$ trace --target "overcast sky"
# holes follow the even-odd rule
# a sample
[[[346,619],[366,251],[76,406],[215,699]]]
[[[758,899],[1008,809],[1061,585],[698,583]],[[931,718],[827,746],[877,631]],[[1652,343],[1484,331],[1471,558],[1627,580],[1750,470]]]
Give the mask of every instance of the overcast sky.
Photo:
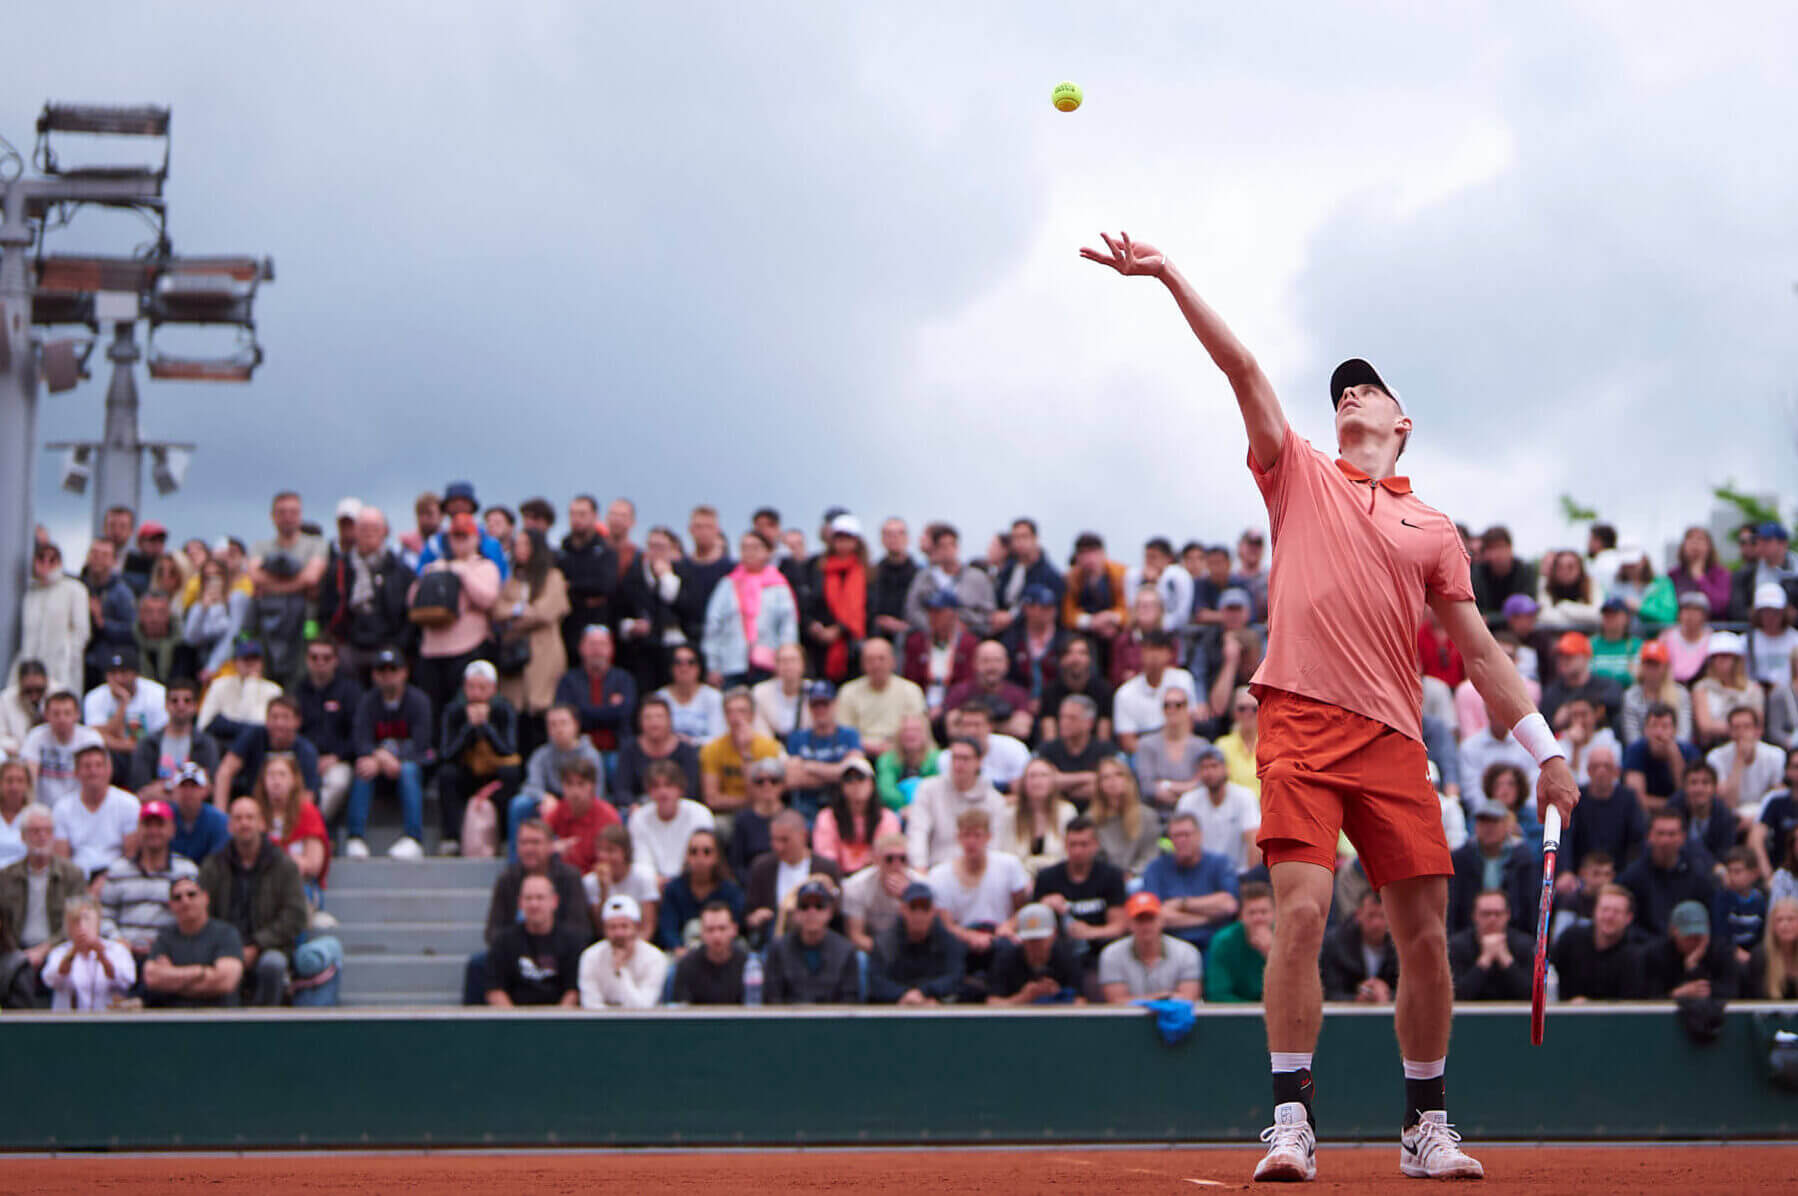
[[[1264,519],[1231,396],[1156,283],[1113,276],[1076,256],[1101,230],[1123,228],[1166,249],[1258,354],[1302,435],[1332,440],[1325,380],[1340,357],[1368,355],[1406,397],[1418,426],[1404,464],[1422,497],[1472,525],[1506,520],[1530,550],[1571,539],[1557,500],[1566,491],[1650,545],[1707,514],[1716,482],[1777,491],[1798,465],[1798,156],[1791,152],[1798,12],[1792,5],[1578,4],[1354,5],[1144,5],[1128,11],[1038,2],[1014,5],[539,4],[37,5],[9,12],[0,133],[24,147],[44,98],[167,102],[175,112],[169,224],[178,251],[270,253],[279,273],[257,304],[267,361],[249,388],[142,382],[144,435],[200,442],[184,491],[144,503],[177,534],[262,536],[273,489],[300,488],[315,518],[346,494],[407,511],[414,492],[468,476],[486,501],[630,494],[647,522],[684,523],[692,502],[713,501],[735,529],[763,502],[812,530],[824,506],[959,522],[972,551],[1016,513],[1036,514],[1057,556],[1087,526],[1132,561],[1147,534],[1218,540]],[[43,439],[97,437],[107,378],[72,393],[40,400]],[[39,516],[79,546],[88,502],[58,491],[59,461],[42,456]],[[87,216],[51,246],[129,252],[137,231]],[[1065,77],[1086,90],[1078,113],[1056,113],[1048,94]]]

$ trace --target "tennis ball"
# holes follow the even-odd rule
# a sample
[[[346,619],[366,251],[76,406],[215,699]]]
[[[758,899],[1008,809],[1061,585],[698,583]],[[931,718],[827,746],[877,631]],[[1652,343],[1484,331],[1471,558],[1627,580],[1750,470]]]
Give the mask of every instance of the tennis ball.
[[[1056,85],[1052,92],[1052,102],[1057,109],[1063,112],[1071,112],[1079,108],[1083,99],[1081,89],[1073,83],[1064,81]]]

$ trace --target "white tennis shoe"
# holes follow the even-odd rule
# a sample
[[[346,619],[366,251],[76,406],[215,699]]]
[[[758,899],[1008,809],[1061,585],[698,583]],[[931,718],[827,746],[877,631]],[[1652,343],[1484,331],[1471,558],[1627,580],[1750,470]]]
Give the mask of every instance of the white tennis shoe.
[[[1274,1111],[1274,1124],[1262,1132],[1260,1139],[1269,1144],[1268,1151],[1256,1167],[1253,1178],[1257,1182],[1298,1182],[1314,1180],[1316,1176],[1315,1137],[1305,1105],[1297,1100],[1277,1105]]]
[[[1437,1179],[1483,1179],[1483,1165],[1460,1149],[1461,1136],[1449,1123],[1444,1111],[1423,1112],[1419,1124],[1401,1134],[1401,1170],[1406,1177]]]

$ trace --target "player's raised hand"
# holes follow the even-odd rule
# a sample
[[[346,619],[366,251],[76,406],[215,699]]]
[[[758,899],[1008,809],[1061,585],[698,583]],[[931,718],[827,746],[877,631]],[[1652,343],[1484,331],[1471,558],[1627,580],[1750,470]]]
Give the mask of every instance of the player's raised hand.
[[[1560,808],[1563,826],[1569,825],[1573,809],[1579,798],[1579,786],[1571,769],[1564,757],[1556,757],[1543,764],[1538,783],[1538,820],[1544,819],[1549,806]]]
[[[1160,278],[1167,263],[1162,253],[1146,242],[1133,241],[1127,233],[1120,232],[1117,237],[1102,233],[1101,237],[1107,247],[1107,252],[1083,247],[1080,252],[1082,257],[1112,268],[1124,275],[1144,275]]]

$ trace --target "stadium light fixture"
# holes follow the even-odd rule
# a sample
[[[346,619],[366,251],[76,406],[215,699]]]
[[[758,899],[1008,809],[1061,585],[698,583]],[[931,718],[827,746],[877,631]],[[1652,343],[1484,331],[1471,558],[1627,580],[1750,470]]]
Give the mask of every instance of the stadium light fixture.
[[[98,179],[148,178],[160,181],[166,177],[169,164],[169,145],[170,111],[167,107],[152,105],[119,106],[47,103],[37,120],[36,164],[46,175]],[[111,164],[69,166],[60,161],[51,140],[51,134],[73,134],[107,137],[161,138],[164,142],[161,164]]]
[[[53,447],[68,447],[61,479],[61,488],[76,495],[84,494],[92,471],[91,458],[92,448],[85,445],[77,446],[49,446]]]
[[[156,352],[152,333],[151,347],[147,359],[147,369],[150,377],[157,380],[212,382],[249,382],[263,356],[260,346],[251,338],[234,353],[220,358],[197,358],[177,356]]]
[[[179,489],[182,484],[191,459],[191,447],[171,444],[150,445],[152,461],[152,479],[160,496],[166,497]]]
[[[253,326],[253,298],[260,282],[273,276],[272,260],[243,257],[175,258],[166,259],[160,264],[149,309],[151,323],[235,324],[246,327]]]

